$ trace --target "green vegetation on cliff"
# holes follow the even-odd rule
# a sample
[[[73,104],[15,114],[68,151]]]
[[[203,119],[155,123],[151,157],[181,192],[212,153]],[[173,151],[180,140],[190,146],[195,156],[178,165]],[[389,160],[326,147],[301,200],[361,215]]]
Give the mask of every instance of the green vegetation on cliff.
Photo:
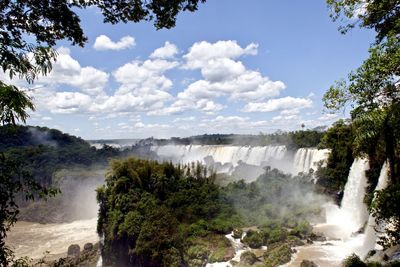
[[[106,176],[106,185],[98,189],[97,197],[100,204],[98,227],[98,232],[104,236],[103,258],[105,265],[120,266],[139,264],[149,266],[177,266],[186,261],[187,250],[192,246],[200,246],[192,238],[199,237],[206,237],[213,233],[226,233],[232,230],[233,225],[239,221],[233,209],[228,203],[226,199],[220,198],[219,189],[213,182],[213,176],[207,176],[205,168],[193,174],[180,167],[176,167],[171,163],[159,163],[151,161],[130,158],[122,161],[113,161],[109,172]]]
[[[97,196],[100,207],[98,225],[98,231],[104,238],[103,259],[106,266],[179,266],[182,264],[192,266],[203,266],[205,262],[225,261],[234,256],[229,242],[224,236],[236,228],[256,226],[258,230],[250,231],[243,241],[251,247],[258,248],[265,245],[293,244],[296,240],[307,238],[311,232],[311,226],[304,220],[318,216],[320,209],[318,198],[313,193],[313,185],[307,182],[309,177],[292,177],[284,174],[275,169],[268,169],[257,181],[247,184],[243,180],[220,187],[214,183],[215,176],[198,164],[190,171],[186,168],[167,163],[130,158],[125,160],[114,160],[106,177],[106,184],[97,190]],[[314,200],[315,205],[310,205],[310,200]]]

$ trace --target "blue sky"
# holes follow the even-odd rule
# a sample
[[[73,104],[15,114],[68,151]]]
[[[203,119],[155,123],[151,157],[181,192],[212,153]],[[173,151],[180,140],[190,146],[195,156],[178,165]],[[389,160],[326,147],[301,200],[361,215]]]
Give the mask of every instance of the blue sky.
[[[343,36],[337,30],[338,24],[331,21],[325,1],[253,0],[210,0],[193,13],[179,14],[176,27],[169,30],[155,30],[151,22],[112,25],[103,23],[101,15],[95,8],[80,11],[83,28],[89,40],[84,48],[71,46],[66,42],[60,42],[57,46],[59,56],[51,74],[36,81],[33,95],[37,109],[27,123],[34,125],[46,125],[88,139],[113,138],[130,138],[184,136],[207,133],[246,133],[273,132],[277,130],[298,130],[303,122],[307,128],[330,124],[346,114],[328,114],[324,112],[321,99],[324,93],[335,80],[346,77],[347,73],[359,66],[367,56],[368,48],[373,39],[373,31],[355,29]]]

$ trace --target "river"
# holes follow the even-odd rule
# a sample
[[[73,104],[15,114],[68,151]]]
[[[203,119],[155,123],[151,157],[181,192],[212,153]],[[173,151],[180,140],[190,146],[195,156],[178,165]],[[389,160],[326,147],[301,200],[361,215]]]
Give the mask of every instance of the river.
[[[21,221],[16,223],[9,233],[6,242],[6,243],[10,248],[14,250],[16,256],[19,257],[27,256],[33,259],[40,259],[46,254],[46,250],[50,253],[45,257],[48,259],[53,259],[66,256],[68,248],[71,244],[78,244],[82,249],[85,243],[91,242],[95,243],[99,241],[99,238],[96,232],[97,218],[92,218],[94,219],[75,221],[70,223],[52,224],[43,224]]]

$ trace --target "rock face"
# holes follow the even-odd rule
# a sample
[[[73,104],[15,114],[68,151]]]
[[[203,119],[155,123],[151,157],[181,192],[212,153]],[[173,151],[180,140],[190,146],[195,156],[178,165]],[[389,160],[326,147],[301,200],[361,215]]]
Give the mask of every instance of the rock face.
[[[307,260],[303,260],[301,263],[300,267],[317,267],[319,266],[312,261]]]
[[[68,246],[67,256],[70,257],[79,257],[80,253],[80,246],[76,244],[75,244]]]
[[[93,244],[91,243],[86,243],[84,246],[83,250],[84,252],[88,252],[93,250]]]

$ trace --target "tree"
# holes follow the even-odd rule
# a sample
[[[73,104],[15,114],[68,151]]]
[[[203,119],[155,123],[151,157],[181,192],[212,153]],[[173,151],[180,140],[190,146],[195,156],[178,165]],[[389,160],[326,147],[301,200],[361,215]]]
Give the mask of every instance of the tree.
[[[376,139],[382,138],[385,145],[385,150],[390,163],[390,176],[394,182],[399,182],[400,170],[399,158],[400,146],[400,135],[398,131],[400,127],[400,121],[398,109],[400,102],[400,12],[400,0],[387,0],[383,1],[371,0],[367,1],[355,0],[326,0],[333,10],[332,17],[336,20],[342,15],[348,18],[357,16],[359,20],[346,25],[348,29],[359,23],[361,27],[374,28],[377,34],[375,44],[369,49],[370,55],[357,70],[350,73],[347,80],[341,80],[329,89],[324,96],[325,105],[328,109],[335,110],[339,109],[350,103],[353,108],[351,114],[356,127],[357,134],[356,139],[358,147],[368,147],[378,143]],[[368,142],[374,138],[374,142]]]
[[[369,50],[369,56],[358,69],[350,73],[347,79],[338,82],[328,90],[324,96],[325,107],[331,110],[338,110],[349,104],[352,108],[351,115],[355,134],[354,145],[358,154],[364,153],[374,157],[383,151],[384,155],[388,160],[390,168],[389,175],[391,182],[387,189],[383,190],[379,196],[398,195],[400,180],[400,42],[400,0],[327,0],[328,5],[332,8],[332,19],[341,21],[348,20],[349,22],[340,28],[343,33],[356,26],[374,29],[376,33],[375,41]],[[391,229],[387,227],[386,232],[389,240],[381,240],[387,244],[396,244],[400,243],[399,237],[393,233],[400,232],[399,216],[395,215],[397,206],[395,198],[385,197],[380,197],[376,203],[372,203],[372,212],[379,220],[391,225]]]
[[[25,123],[28,116],[27,110],[29,109],[33,111],[35,110],[32,100],[26,93],[20,90],[16,87],[11,85],[7,85],[0,81],[0,124],[11,124],[15,125],[17,120]]]
[[[358,25],[361,27],[373,29],[376,31],[376,42],[379,43],[385,40],[386,38],[398,36],[400,31],[400,1],[396,0],[327,0],[328,6],[332,9],[331,16],[334,21],[340,20],[340,21],[345,23],[339,27],[340,31],[344,33]]]

